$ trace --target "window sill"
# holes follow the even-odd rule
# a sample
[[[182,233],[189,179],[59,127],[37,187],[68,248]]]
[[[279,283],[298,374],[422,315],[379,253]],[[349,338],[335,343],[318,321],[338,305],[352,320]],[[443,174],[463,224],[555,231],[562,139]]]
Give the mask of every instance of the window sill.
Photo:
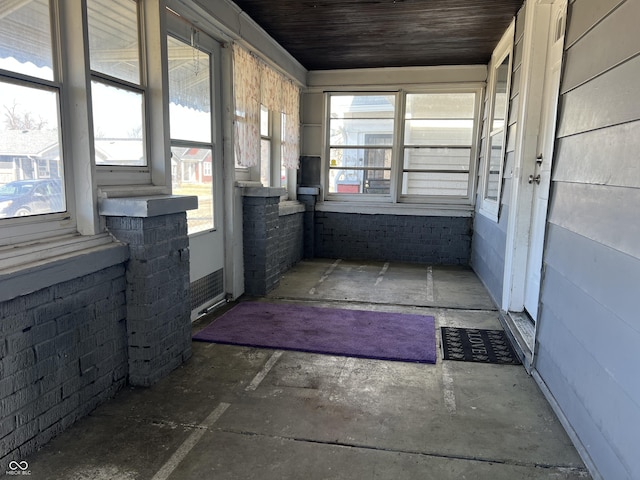
[[[316,204],[316,211],[340,213],[377,214],[417,216],[435,216],[458,217],[472,217],[474,209],[472,205],[452,204],[448,205],[438,204],[408,204],[404,203],[396,204],[352,202],[326,201]]]
[[[498,223],[498,218],[497,209],[493,208],[489,209],[481,205],[478,209],[478,213],[490,220],[496,223]]]
[[[62,282],[76,278],[122,263],[129,258],[128,246],[114,240],[108,233],[94,236],[83,236],[75,234],[56,237],[45,240],[0,248],[0,282],[3,287],[0,293],[0,302],[5,301],[43,289]]]
[[[279,205],[279,216],[285,216],[305,212],[305,206],[297,201],[281,201]]]

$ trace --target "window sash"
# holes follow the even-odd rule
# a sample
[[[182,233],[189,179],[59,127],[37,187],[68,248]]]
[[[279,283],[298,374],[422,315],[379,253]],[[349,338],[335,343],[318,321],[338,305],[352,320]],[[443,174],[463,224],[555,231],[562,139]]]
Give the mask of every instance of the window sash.
[[[513,58],[513,44],[514,26],[512,22],[494,51],[489,67],[489,74],[487,96],[488,111],[486,116],[487,132],[483,142],[482,171],[480,187],[480,213],[498,222],[502,192],[502,188],[508,137],[508,120],[511,91],[511,82]]]
[[[14,48],[5,59],[0,59],[0,101],[14,112],[17,130],[3,130],[0,135],[4,149],[12,144],[10,137],[29,135],[29,140],[15,138],[22,147],[14,143],[11,160],[5,163],[17,166],[19,175],[14,168],[0,182],[4,184],[10,181],[60,178],[60,182],[53,187],[61,192],[47,198],[40,196],[28,200],[31,215],[19,216],[24,210],[13,212],[18,207],[16,199],[0,198],[7,215],[0,220],[0,245],[11,245],[53,236],[71,233],[76,231],[74,197],[69,188],[69,180],[72,176],[64,140],[69,131],[64,120],[64,94],[58,59],[60,49],[58,16],[54,14],[51,2],[45,0],[26,4],[0,20],[2,34],[13,40],[4,44]],[[30,25],[29,38],[19,38],[18,33],[22,31],[15,22],[27,21]],[[30,47],[29,41],[37,37],[38,42],[45,42],[37,51]],[[40,25],[39,35],[33,30]],[[24,58],[23,63],[14,58]],[[39,99],[39,92],[45,97]],[[30,147],[39,150],[31,152]],[[43,136],[45,130],[49,133]]]

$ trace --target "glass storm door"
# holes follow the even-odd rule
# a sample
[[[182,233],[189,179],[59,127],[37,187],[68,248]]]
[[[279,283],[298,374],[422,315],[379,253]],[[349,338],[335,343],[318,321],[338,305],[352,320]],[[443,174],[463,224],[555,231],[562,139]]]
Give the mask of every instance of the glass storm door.
[[[187,212],[187,218],[190,243],[190,269],[192,321],[210,306],[223,299],[225,294],[224,278],[223,193],[220,106],[220,43],[182,21],[169,12],[168,17],[169,33],[167,37],[168,63],[172,190],[174,195],[194,195],[198,197],[198,208]]]

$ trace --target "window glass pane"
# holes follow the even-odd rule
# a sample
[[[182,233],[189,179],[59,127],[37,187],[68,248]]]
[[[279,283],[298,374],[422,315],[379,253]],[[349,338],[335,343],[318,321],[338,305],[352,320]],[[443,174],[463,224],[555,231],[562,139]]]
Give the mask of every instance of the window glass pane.
[[[269,110],[265,106],[261,105],[260,120],[260,135],[266,137],[270,136],[269,127]]]
[[[343,145],[392,145],[394,124],[393,119],[332,119],[330,123],[330,132],[331,136],[330,143],[332,146]]]
[[[430,93],[426,94],[406,94],[406,108],[405,119],[473,119],[474,113],[475,93]]]
[[[213,174],[212,153],[211,149],[197,148],[172,147],[171,169],[172,173],[172,190],[174,195],[196,195],[198,199],[198,209],[187,211],[188,230],[189,234],[210,230],[214,228]]]
[[[286,164],[285,163],[286,137],[285,133],[287,125],[286,123],[287,115],[283,113],[281,115],[281,148],[280,157],[281,161],[280,168],[280,187],[284,188],[288,188],[287,181],[287,177],[288,173]]]
[[[403,172],[402,195],[424,195],[426,191],[430,195],[443,196],[466,196],[468,192],[469,173],[449,173],[427,172]]]
[[[496,69],[496,78],[494,102],[493,121],[492,130],[504,127],[505,118],[507,107],[507,91],[509,75],[509,55],[507,55],[501,64]]]
[[[53,80],[52,43],[50,25],[49,0],[40,0],[9,2],[5,5],[6,0],[0,3],[0,68],[15,72],[49,80]]]
[[[418,120],[405,120],[405,145],[445,146],[449,145],[456,146],[470,146],[472,143],[473,131],[473,120],[460,120],[456,119],[448,120],[434,120],[418,119]]]
[[[137,4],[134,0],[87,0],[87,6],[90,60],[91,69],[136,84],[140,84],[140,61]]]
[[[467,172],[469,169],[469,160],[471,152],[471,148],[458,148],[447,147],[443,148],[406,148],[404,154],[404,170],[450,170],[463,171]]]
[[[388,195],[390,192],[390,177],[391,175],[389,170],[369,170],[331,169],[329,173],[329,193],[354,194],[383,194]]]
[[[395,114],[395,95],[333,95],[330,102],[331,114],[331,118],[389,118],[393,119]]]
[[[489,145],[490,151],[486,185],[485,198],[492,200],[497,200],[500,178],[500,170],[503,154],[504,136],[504,132],[501,131],[489,138],[490,147]]]
[[[260,176],[262,185],[266,187],[271,185],[270,177],[271,157],[271,141],[267,139],[261,139],[261,148],[260,171]]]
[[[210,55],[181,41],[169,36],[167,41],[168,47],[169,71],[170,125],[170,135],[172,139],[177,139],[207,143],[211,143],[211,94]]]
[[[405,118],[403,172],[401,195],[461,196],[467,196],[469,187],[468,183],[475,122],[474,114],[476,93],[426,93],[424,94],[407,94]]]
[[[330,149],[330,168],[340,167],[349,168],[382,168],[391,169],[392,148],[346,148],[344,149]]]
[[[63,176],[63,167],[61,150],[57,92],[0,82],[0,104],[4,112],[4,121],[0,126],[0,218],[8,218],[66,211]]]
[[[103,165],[145,166],[146,162],[144,149],[143,104],[143,96],[140,92],[136,92],[93,81],[92,86],[92,98],[96,164]]]

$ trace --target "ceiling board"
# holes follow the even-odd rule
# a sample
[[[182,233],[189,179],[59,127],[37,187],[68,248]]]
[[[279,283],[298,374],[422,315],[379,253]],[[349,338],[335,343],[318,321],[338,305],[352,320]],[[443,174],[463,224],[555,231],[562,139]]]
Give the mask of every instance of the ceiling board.
[[[236,0],[235,3],[268,33],[308,70],[413,66],[487,64],[493,50],[515,14],[522,4],[521,0],[287,0]]]

